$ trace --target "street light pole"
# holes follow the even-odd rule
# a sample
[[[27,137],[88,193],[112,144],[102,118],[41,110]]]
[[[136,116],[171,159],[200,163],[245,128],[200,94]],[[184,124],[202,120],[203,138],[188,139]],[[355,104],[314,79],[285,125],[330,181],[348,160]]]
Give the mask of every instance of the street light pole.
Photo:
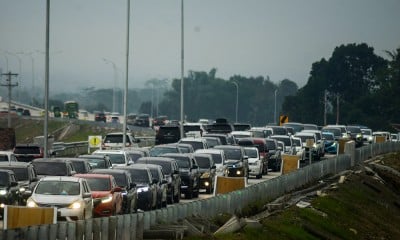
[[[236,82],[232,81],[233,85],[234,84],[236,88],[236,98],[235,113],[235,121],[237,124],[238,120],[238,101],[239,93],[238,95],[239,91],[238,93],[239,89],[238,84]]]
[[[180,118],[181,122],[180,133],[181,138],[183,138],[184,134],[184,126],[183,128],[184,120],[184,92],[183,94],[184,88],[184,2],[185,1],[181,0],[181,89],[180,102],[181,100],[180,107]]]
[[[274,92],[274,123],[276,126],[277,120],[277,90],[278,92],[277,88]]]
[[[127,0],[127,26],[126,35],[127,33],[126,40],[126,66],[125,85],[124,92],[123,111],[124,120],[123,125],[123,145],[125,148],[126,144],[126,140],[127,124],[127,99],[128,89],[129,63],[129,49],[130,21],[130,0]]]

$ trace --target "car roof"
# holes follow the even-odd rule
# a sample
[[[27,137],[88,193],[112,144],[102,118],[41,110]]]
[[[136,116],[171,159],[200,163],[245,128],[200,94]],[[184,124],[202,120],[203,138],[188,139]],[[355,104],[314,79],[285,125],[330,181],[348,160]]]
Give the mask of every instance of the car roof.
[[[70,162],[70,160],[66,158],[35,158],[37,159],[33,159],[32,162]]]
[[[175,161],[175,159],[167,157],[161,156],[157,157],[142,157],[137,160],[138,161],[142,162],[143,161],[161,161],[170,162],[171,160]]]
[[[113,175],[107,174],[98,174],[90,173],[86,173],[84,174],[77,174],[73,175],[76,177],[89,178],[101,178],[103,179],[107,178],[111,178],[109,177]]]
[[[46,176],[42,178],[41,177],[40,181],[66,181],[79,182],[80,180],[80,178],[79,177],[71,176]]]
[[[135,163],[134,165],[141,167],[148,167],[150,169],[155,169],[153,168],[162,169],[162,166],[155,164],[153,164],[149,163],[151,164],[143,163]]]
[[[0,167],[5,167],[9,166],[14,167],[26,168],[27,166],[32,165],[30,162],[0,162]]]
[[[115,169],[93,169],[92,172],[93,173],[99,174],[97,173],[103,174],[107,174],[112,175],[112,173],[126,174],[127,173],[126,170],[121,169],[117,169],[113,168]]]
[[[10,174],[14,174],[15,173],[11,170],[7,169],[0,169],[0,172],[6,172]]]
[[[224,151],[222,149],[218,149],[210,148],[208,149],[199,149],[194,152],[197,153],[218,153],[218,154]]]

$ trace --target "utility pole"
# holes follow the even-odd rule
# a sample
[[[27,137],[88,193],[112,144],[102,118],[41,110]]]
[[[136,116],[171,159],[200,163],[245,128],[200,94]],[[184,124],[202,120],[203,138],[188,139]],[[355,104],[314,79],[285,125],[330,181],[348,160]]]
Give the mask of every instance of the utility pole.
[[[336,95],[337,99],[337,108],[336,121],[337,126],[339,123],[339,94]]]
[[[327,124],[327,90],[325,90],[324,93],[324,126],[328,125]]]
[[[13,75],[15,77],[19,75],[15,73],[8,72],[1,75],[7,76],[6,83],[1,83],[1,87],[2,86],[8,87],[8,128],[11,128],[11,97],[12,90],[11,92],[12,87],[14,87],[18,86],[18,83],[12,83],[12,79]]]

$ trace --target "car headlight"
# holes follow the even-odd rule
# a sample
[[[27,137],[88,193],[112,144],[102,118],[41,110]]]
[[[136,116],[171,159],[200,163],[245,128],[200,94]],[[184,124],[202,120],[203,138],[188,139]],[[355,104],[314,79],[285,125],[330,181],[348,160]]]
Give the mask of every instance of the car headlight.
[[[236,173],[236,175],[241,175],[241,171],[239,170],[237,170]]]
[[[112,201],[112,195],[109,195],[109,196],[102,198],[101,201],[103,203],[107,203]]]
[[[81,203],[77,201],[77,202],[72,203],[69,207],[69,208],[74,209],[78,209],[82,207],[82,204]]]
[[[204,172],[201,176],[201,178],[209,178],[210,176],[210,172]]]
[[[29,207],[38,207],[38,206],[35,201],[33,201],[30,197],[27,201],[27,202],[26,206]]]
[[[149,187],[140,187],[142,188],[138,188],[137,192],[140,193],[141,192],[145,192],[149,191]]]
[[[7,190],[3,189],[0,190],[0,195],[6,195],[7,194]]]
[[[26,189],[24,187],[20,187],[22,188],[19,188],[19,190],[21,193],[25,192]]]

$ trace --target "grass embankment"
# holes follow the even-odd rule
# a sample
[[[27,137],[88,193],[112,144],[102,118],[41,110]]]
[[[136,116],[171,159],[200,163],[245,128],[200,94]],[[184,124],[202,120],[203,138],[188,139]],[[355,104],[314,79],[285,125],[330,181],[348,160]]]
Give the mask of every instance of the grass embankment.
[[[103,136],[109,132],[115,131],[117,130],[113,128],[109,128],[101,127],[94,125],[82,123],[76,124],[72,124],[67,121],[55,121],[50,119],[48,122],[48,134],[54,136],[56,141],[72,142],[81,141],[87,141],[89,135],[101,135]],[[35,136],[43,136],[44,130],[44,120],[36,120],[17,118],[13,118],[11,123],[11,127],[15,129],[17,143],[32,143]],[[0,118],[0,126],[6,127],[8,122],[6,118]],[[66,134],[62,134],[67,127]]]
[[[264,239],[373,239],[400,239],[400,182],[398,178],[389,175],[383,172],[378,172],[379,176],[383,179],[384,184],[375,176],[367,171],[356,171],[348,175],[344,183],[335,185],[324,192],[324,196],[316,197],[307,200],[312,206],[305,208],[300,208],[295,205],[261,220],[262,227],[258,229],[244,227],[241,231],[235,233],[213,236],[186,238],[189,239],[221,239],[225,240]],[[389,166],[400,172],[400,153],[386,154],[378,159],[378,163],[384,165]]]

